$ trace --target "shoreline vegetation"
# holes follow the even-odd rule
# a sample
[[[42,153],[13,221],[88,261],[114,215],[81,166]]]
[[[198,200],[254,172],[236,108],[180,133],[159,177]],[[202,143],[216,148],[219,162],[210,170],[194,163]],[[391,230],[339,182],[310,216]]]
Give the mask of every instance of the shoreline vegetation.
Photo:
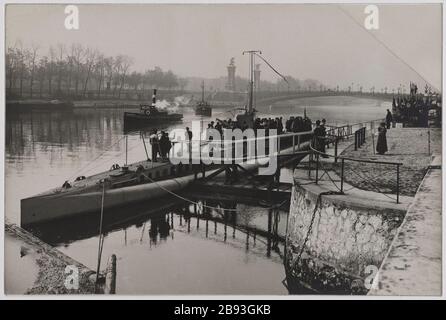
[[[42,48],[37,44],[27,45],[18,40],[14,45],[6,48],[5,65],[6,80],[5,78],[6,99],[45,97],[50,97],[54,99],[76,99],[110,97],[117,99],[135,97],[139,99],[150,99],[151,95],[150,88],[156,88],[160,90],[192,91],[201,92],[201,86],[203,79],[207,86],[206,90],[213,94],[223,91],[227,89],[227,79],[225,75],[208,78],[188,76],[180,76],[172,70],[164,70],[149,60],[146,69],[136,70],[134,57],[121,54],[110,56],[98,50],[77,43],[67,44],[58,43],[50,46],[48,50]],[[317,80],[311,79],[298,79],[290,75],[285,75],[286,79],[279,79],[271,81],[261,79],[258,84],[264,91],[273,92],[306,91],[325,91],[328,87]],[[246,89],[250,80],[234,75],[234,88],[242,92]]]

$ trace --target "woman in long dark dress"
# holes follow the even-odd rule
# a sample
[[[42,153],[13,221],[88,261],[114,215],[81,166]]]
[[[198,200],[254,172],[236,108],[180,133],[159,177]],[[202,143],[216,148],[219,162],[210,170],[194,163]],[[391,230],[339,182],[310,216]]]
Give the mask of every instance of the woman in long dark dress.
[[[387,132],[386,125],[385,123],[381,123],[379,128],[378,129],[378,138],[376,148],[377,153],[382,155],[383,154],[388,151],[387,145],[386,132]]]

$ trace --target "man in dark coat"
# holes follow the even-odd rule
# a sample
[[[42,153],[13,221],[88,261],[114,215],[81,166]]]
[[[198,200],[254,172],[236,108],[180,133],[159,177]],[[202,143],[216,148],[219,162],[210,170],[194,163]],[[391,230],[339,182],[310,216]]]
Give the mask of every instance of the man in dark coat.
[[[393,121],[393,117],[392,114],[389,109],[387,109],[386,122],[386,128],[389,129],[390,129],[391,122]]]
[[[386,128],[385,123],[381,123],[379,128],[378,129],[378,138],[376,148],[377,153],[381,155],[388,151],[387,143],[386,134],[387,129]]]
[[[320,124],[320,120],[317,120],[316,123],[316,127],[315,127],[313,132],[314,136],[314,149],[319,150],[317,151],[323,152],[324,148],[323,146],[324,142],[323,133],[324,135],[324,130],[321,126]]]

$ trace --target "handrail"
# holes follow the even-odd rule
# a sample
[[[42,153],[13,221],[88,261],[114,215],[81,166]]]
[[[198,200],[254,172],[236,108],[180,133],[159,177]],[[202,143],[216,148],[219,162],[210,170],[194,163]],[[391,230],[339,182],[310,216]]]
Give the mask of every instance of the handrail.
[[[354,158],[339,156],[333,156],[322,152],[313,148],[311,143],[309,147],[310,151],[310,157],[314,152],[316,155],[316,174],[315,183],[318,184],[319,156],[321,155],[327,157],[331,157],[336,159],[341,159],[341,184],[339,189],[336,185],[335,186],[341,191],[339,192],[343,193],[344,177],[344,164],[346,160],[349,161],[365,163],[379,164],[396,165],[396,203],[399,204],[400,192],[400,166],[404,164],[399,162],[379,161],[371,160]],[[308,162],[308,174],[310,178],[310,159]],[[378,190],[379,193],[386,194]]]
[[[310,145],[310,150],[321,155],[322,155],[334,158],[347,160],[350,161],[360,162],[369,163],[383,164],[396,165],[402,165],[404,164],[399,162],[379,161],[371,160],[358,158],[354,158],[342,156],[335,156],[321,152],[320,151],[315,149]]]
[[[170,141],[173,143],[195,143],[199,142],[205,144],[209,142],[216,143],[220,142],[227,143],[232,143],[252,141],[265,140],[269,139],[276,138],[278,137],[279,139],[296,136],[303,136],[313,134],[313,131],[305,131],[303,132],[297,132],[287,133],[275,135],[266,135],[261,137],[257,137],[248,139],[236,140],[224,140],[226,139],[220,140],[195,140],[197,139],[189,140],[189,139],[178,141]]]

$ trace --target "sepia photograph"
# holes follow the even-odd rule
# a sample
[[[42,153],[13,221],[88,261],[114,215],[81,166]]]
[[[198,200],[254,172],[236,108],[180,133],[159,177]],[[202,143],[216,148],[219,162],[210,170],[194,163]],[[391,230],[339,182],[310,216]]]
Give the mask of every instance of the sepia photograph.
[[[186,3],[34,3],[4,2],[4,14],[2,114],[4,150],[4,217],[3,288],[5,296],[188,296],[309,297],[443,297],[442,178],[443,3]],[[196,309],[202,316],[219,310]],[[194,312],[180,307],[174,314]]]

